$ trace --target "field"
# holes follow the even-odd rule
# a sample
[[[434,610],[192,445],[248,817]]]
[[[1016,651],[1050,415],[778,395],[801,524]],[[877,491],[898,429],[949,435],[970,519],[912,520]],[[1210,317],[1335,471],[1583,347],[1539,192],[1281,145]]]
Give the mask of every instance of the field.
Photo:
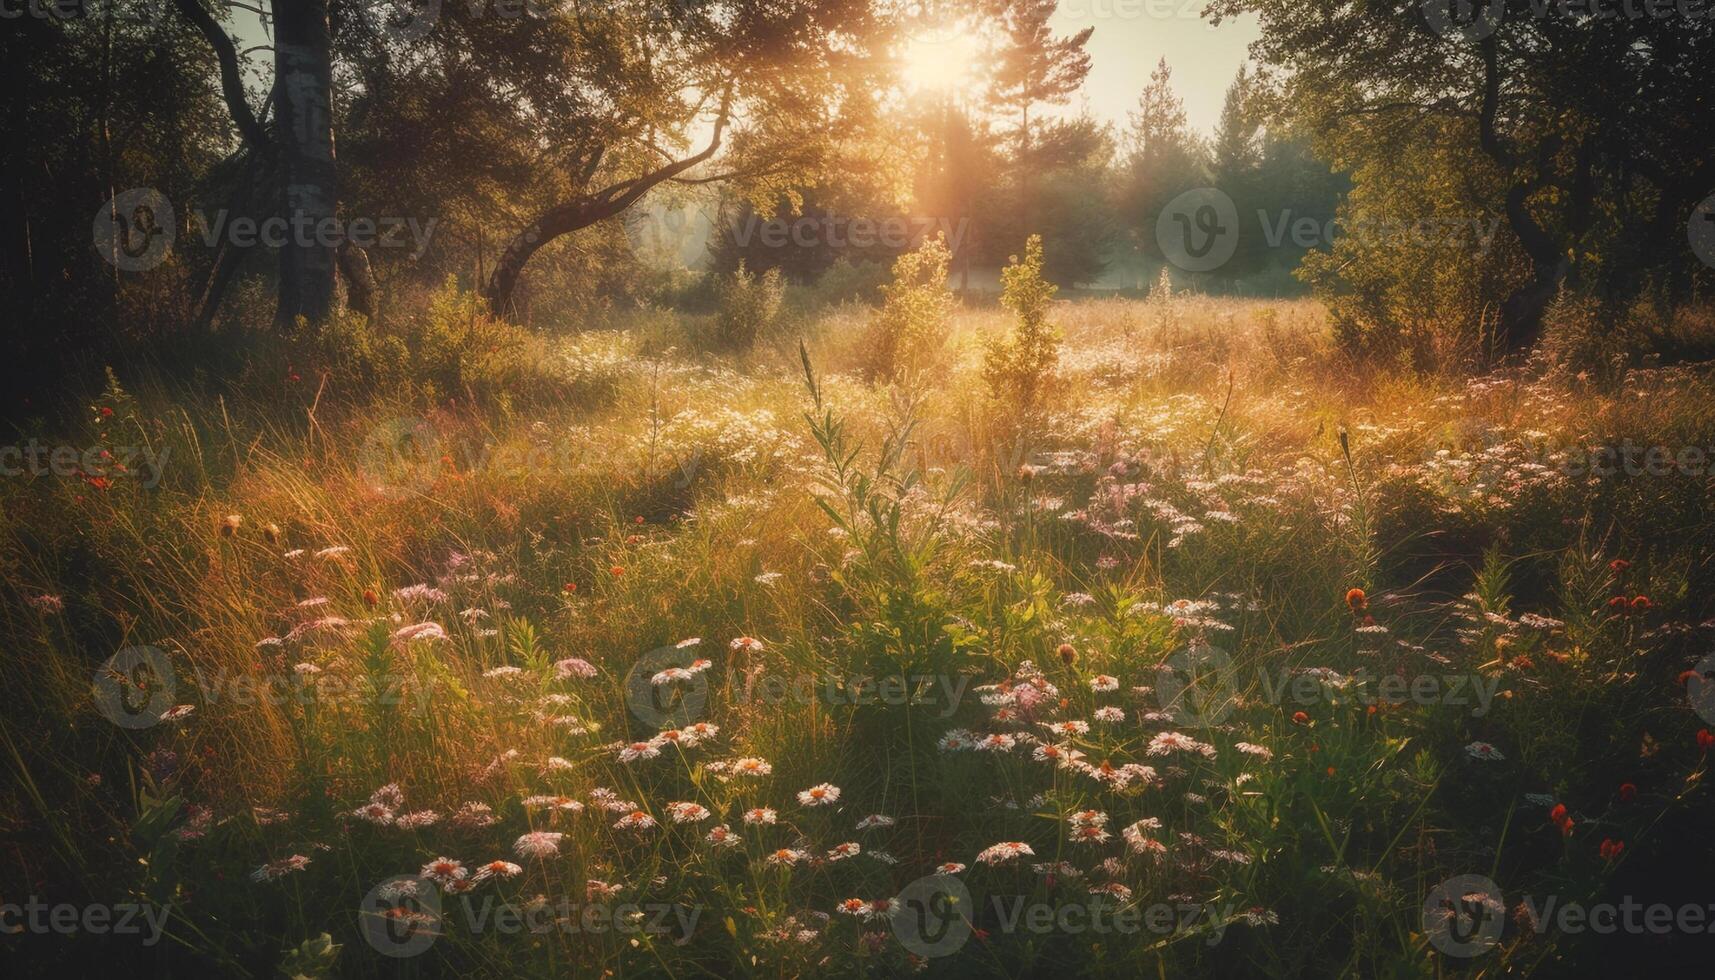
[[[868,379],[872,311],[851,305],[808,314],[739,357],[711,350],[708,317],[647,310],[509,348],[500,383],[406,390],[293,347],[227,378],[124,365],[68,431],[19,430],[24,475],[0,483],[6,675],[0,900],[46,916],[75,904],[73,934],[7,937],[0,960],[22,971],[104,962],[175,975],[741,976],[1328,975],[1558,974],[1706,963],[1712,729],[1715,386],[1700,367],[1569,368],[1545,354],[1474,378],[1360,368],[1338,355],[1316,303],[1160,298],[1058,301],[1050,313],[1064,340],[1028,411],[1003,411],[985,383],[983,339],[1013,328],[1005,310],[962,306],[917,371],[891,384]]]

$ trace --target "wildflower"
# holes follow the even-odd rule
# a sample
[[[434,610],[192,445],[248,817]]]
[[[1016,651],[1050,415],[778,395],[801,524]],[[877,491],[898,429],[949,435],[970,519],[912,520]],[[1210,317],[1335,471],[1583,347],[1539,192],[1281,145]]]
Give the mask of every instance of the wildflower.
[[[941,864],[936,867],[935,873],[941,875],[953,875],[961,873],[966,870],[966,865],[962,863],[949,861]]]
[[[1120,723],[1125,721],[1125,714],[1122,708],[1111,706],[1105,706],[1096,710],[1093,714],[1095,720],[1105,723]]]
[[[669,667],[651,676],[651,685],[658,687],[674,683],[689,681],[695,677],[691,671],[681,667]]]
[[[1629,782],[1625,782],[1620,785],[1618,792],[1619,799],[1623,802],[1630,802],[1636,799],[1638,793],[1638,789],[1636,785]]]
[[[465,878],[469,873],[459,861],[445,857],[439,857],[423,866],[420,875],[444,886],[451,881]]]
[[[734,774],[760,778],[772,773],[772,765],[764,759],[753,757],[745,757],[737,760],[732,763],[731,769]]]
[[[1467,753],[1472,759],[1487,761],[1504,761],[1505,757],[1496,747],[1489,743],[1481,741],[1475,741],[1466,746]]]
[[[991,846],[980,852],[975,859],[977,863],[992,865],[1010,862],[1022,856],[1034,856],[1034,851],[1029,845],[1022,842],[1002,842]]]
[[[431,826],[439,820],[439,813],[433,810],[423,810],[403,814],[397,817],[394,822],[396,827],[406,830],[415,830]]]
[[[371,802],[353,811],[353,816],[379,826],[388,826],[394,821],[394,811],[383,804]]]
[[[455,826],[466,829],[478,829],[490,827],[499,822],[498,816],[494,815],[490,806],[479,802],[471,801],[463,803],[451,819]]]
[[[1307,712],[1301,710],[1293,712],[1292,719],[1293,723],[1300,725],[1308,725],[1310,722],[1310,718]]]
[[[610,573],[614,578],[622,577],[625,572],[624,566],[615,565],[610,568]]]
[[[1089,730],[1089,723],[1079,720],[1071,720],[1062,722],[1042,723],[1042,727],[1052,733],[1061,737],[1070,737],[1087,734]]]
[[[1100,693],[1112,692],[1118,689],[1119,683],[1118,678],[1103,674],[1092,678],[1089,683],[1090,688],[1093,692]]]
[[[536,831],[522,835],[515,841],[514,851],[523,858],[544,859],[558,854],[560,843],[565,834],[557,832]]]
[[[403,605],[417,604],[424,605],[432,605],[445,602],[448,598],[447,594],[438,588],[425,584],[417,584],[396,589],[392,592],[392,598],[397,602]]]
[[[975,748],[975,737],[973,733],[963,729],[955,729],[944,733],[938,743],[939,749],[944,752],[967,750]]]
[[[618,755],[619,761],[627,763],[640,759],[652,759],[658,757],[660,752],[656,744],[652,742],[634,742],[621,748]]]
[[[302,855],[293,855],[287,858],[263,864],[250,874],[253,881],[262,882],[274,881],[288,874],[304,870],[310,862],[310,858]]]
[[[576,813],[581,812],[584,808],[582,803],[570,797],[559,795],[536,795],[524,799],[522,802],[525,807],[533,809],[543,809]]]
[[[576,583],[568,581],[562,585],[562,592],[568,596],[576,593],[578,587]]]
[[[168,709],[161,714],[160,720],[164,722],[176,722],[190,716],[195,710],[195,706],[190,704],[181,704]]]
[[[420,641],[425,642],[448,641],[449,637],[439,624],[432,622],[423,622],[404,627],[393,633],[392,640],[395,645],[404,645]]]
[[[1647,596],[1641,595],[1637,595],[1631,600],[1630,609],[1633,614],[1642,614],[1650,610],[1653,605],[1651,601]]]
[[[367,608],[373,609],[379,604],[379,596],[375,589],[369,588],[364,590],[361,597],[364,603]]]
[[[370,799],[371,803],[377,803],[395,810],[404,807],[404,793],[397,783],[389,783],[375,790],[372,794]]]
[[[219,521],[218,530],[220,536],[229,538],[235,535],[242,523],[243,519],[239,514],[227,514]]]
[[[55,615],[63,612],[64,606],[63,598],[58,595],[44,593],[30,597],[27,601],[31,606],[44,615]]]
[[[1272,751],[1266,747],[1247,742],[1238,742],[1233,746],[1239,752],[1266,760],[1272,758]]]
[[[857,823],[855,829],[862,830],[891,827],[896,824],[895,818],[881,814],[873,814],[865,817]]]
[[[839,913],[855,916],[862,916],[866,913],[869,903],[862,899],[853,897],[843,901],[835,908]]]
[[[1212,759],[1216,753],[1214,747],[1177,732],[1164,731],[1153,737],[1148,744],[1146,751],[1150,756],[1162,756],[1177,752],[1196,753]]]
[[[1122,838],[1133,851],[1140,854],[1155,852],[1165,853],[1165,848],[1149,836],[1149,832],[1161,830],[1161,823],[1159,819],[1151,817],[1141,819],[1126,827],[1121,832]]]
[[[744,823],[748,825],[771,825],[776,823],[777,817],[776,811],[771,808],[763,807],[758,807],[746,811],[742,817]]]
[[[747,636],[741,636],[730,641],[729,648],[734,652],[743,653],[760,652],[765,648],[760,640]]]
[[[839,787],[827,783],[823,783],[798,793],[797,798],[800,804],[806,806],[815,806],[830,805],[838,801],[841,791]]]
[[[554,665],[556,680],[566,680],[574,678],[585,679],[594,678],[597,674],[596,668],[584,659],[576,657],[571,657],[557,661]]]
[[[1574,822],[1564,804],[1557,804],[1550,810],[1549,820],[1559,828],[1563,836],[1570,836],[1573,830]]]
[[[1364,590],[1360,588],[1352,588],[1346,593],[1345,600],[1349,608],[1355,613],[1362,612],[1368,608],[1368,599]]]
[[[588,879],[586,883],[586,900],[591,902],[608,900],[618,896],[621,891],[621,887],[598,879]]]
[[[721,848],[734,848],[740,845],[742,841],[741,837],[735,833],[725,824],[721,824],[712,828],[705,836],[706,841],[713,846]]]
[[[1604,861],[1612,861],[1618,858],[1624,849],[1624,842],[1605,838],[1599,846],[1599,854]]]
[[[1711,748],[1715,748],[1715,733],[1711,733],[1709,729],[1700,729],[1696,735],[1696,741],[1700,751],[1707,753]]]
[[[1621,574],[1628,570],[1631,566],[1630,562],[1621,558],[1616,558],[1610,562],[1608,566],[1611,571],[1616,574]]]
[[[827,852],[827,856],[830,862],[838,861],[858,855],[861,851],[860,845],[855,842],[846,842],[837,845]]]
[[[653,817],[641,810],[633,810],[614,823],[614,829],[623,830],[646,830],[656,826],[656,822]]]
[[[1077,651],[1070,643],[1062,643],[1056,648],[1056,653],[1063,663],[1069,666],[1075,662],[1077,658]]]
[[[980,740],[974,747],[979,751],[1004,752],[1012,750],[1016,745],[1016,739],[1010,735],[997,733],[989,735]]]
[[[669,804],[667,809],[670,817],[676,823],[686,823],[699,822],[711,816],[710,810],[694,802],[675,802]]]
[[[522,866],[503,860],[495,860],[481,866],[473,877],[475,881],[485,881],[491,878],[512,878],[523,872]]]
[[[805,857],[804,852],[789,848],[781,848],[770,854],[766,861],[767,865],[789,867],[803,861]]]

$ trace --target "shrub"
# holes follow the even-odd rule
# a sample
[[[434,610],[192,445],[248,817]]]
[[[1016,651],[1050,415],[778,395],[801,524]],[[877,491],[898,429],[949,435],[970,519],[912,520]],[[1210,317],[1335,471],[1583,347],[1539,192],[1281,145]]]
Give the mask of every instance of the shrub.
[[[869,350],[865,372],[873,379],[894,380],[922,367],[943,339],[945,324],[954,301],[946,283],[950,252],[943,240],[937,237],[926,241],[919,249],[898,256],[893,266],[893,283],[879,287],[885,299],[869,330]]]
[[[759,337],[774,321],[780,311],[783,287],[779,269],[771,269],[759,276],[747,270],[742,261],[730,278],[720,281],[717,294],[717,309],[714,321],[715,339],[720,348],[740,352],[750,351]]]
[[[983,376],[995,398],[1013,402],[1026,412],[1033,408],[1058,362],[1060,330],[1047,320],[1048,309],[1058,289],[1043,277],[1043,257],[1040,237],[1032,235],[1027,243],[1024,259],[1012,256],[1008,267],[1002,271],[1002,304],[1016,316],[1017,322],[1010,336],[992,338],[986,342]]]

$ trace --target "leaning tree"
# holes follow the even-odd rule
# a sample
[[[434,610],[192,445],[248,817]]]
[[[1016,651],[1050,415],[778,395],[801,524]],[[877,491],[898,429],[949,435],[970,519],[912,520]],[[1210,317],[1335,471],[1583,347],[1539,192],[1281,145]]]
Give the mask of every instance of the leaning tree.
[[[431,3],[399,7],[382,0],[271,0],[273,66],[262,103],[273,112],[266,122],[245,91],[245,67],[232,37],[202,0],[173,0],[217,51],[231,116],[246,145],[272,164],[278,210],[292,222],[313,225],[336,217],[351,187],[366,188],[368,200],[457,213],[485,226],[503,221],[502,241],[480,290],[496,314],[512,313],[515,290],[531,258],[552,241],[621,214],[663,183],[725,183],[761,202],[810,180],[830,147],[872,119],[877,52],[897,22],[873,0],[533,0],[516,4]],[[324,318],[334,302],[336,265],[361,283],[368,260],[358,250],[296,240],[280,257],[280,318]]]

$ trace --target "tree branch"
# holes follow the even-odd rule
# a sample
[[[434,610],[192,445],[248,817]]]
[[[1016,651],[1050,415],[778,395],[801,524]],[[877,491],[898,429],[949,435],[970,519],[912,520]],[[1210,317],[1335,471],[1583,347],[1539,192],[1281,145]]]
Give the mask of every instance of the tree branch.
[[[198,0],[174,0],[175,5],[186,18],[199,29],[214,50],[220,65],[223,94],[234,123],[245,140],[256,149],[261,150],[271,147],[271,141],[247,103],[236,50],[232,39]]]

